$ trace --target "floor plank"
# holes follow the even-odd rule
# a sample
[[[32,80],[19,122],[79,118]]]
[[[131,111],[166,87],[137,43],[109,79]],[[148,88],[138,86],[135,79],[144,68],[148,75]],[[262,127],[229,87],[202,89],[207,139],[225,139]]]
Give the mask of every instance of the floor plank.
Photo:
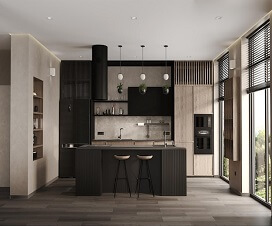
[[[245,225],[250,226],[272,225],[271,220],[271,211],[251,198],[237,196],[229,192],[228,184],[218,178],[188,178],[188,196],[176,197],[163,197],[159,196],[153,197],[148,194],[141,194],[138,200],[135,195],[131,198],[126,194],[122,194],[118,193],[116,198],[114,199],[112,194],[103,194],[103,196],[97,197],[88,196],[84,197],[75,196],[75,183],[74,179],[59,179],[49,186],[41,190],[29,199],[9,199],[9,197],[1,194],[0,199],[0,225],[48,226],[55,225],[69,225],[80,226],[101,225],[106,226],[121,225],[142,226],[159,225],[163,226],[168,225],[178,225],[199,226],[207,225],[212,226],[231,225]]]

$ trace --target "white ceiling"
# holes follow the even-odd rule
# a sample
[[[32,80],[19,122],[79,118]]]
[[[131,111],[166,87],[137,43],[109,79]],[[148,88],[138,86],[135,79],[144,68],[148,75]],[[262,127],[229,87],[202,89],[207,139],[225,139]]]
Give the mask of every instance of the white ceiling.
[[[0,0],[0,37],[9,33],[30,33],[61,59],[91,59],[91,46],[95,44],[103,44],[109,46],[108,53],[110,60],[119,60],[118,44],[122,44],[122,58],[126,60],[141,60],[141,44],[145,45],[144,60],[164,60],[164,44],[168,44],[168,60],[206,60],[213,59],[272,9],[272,0],[22,0]],[[0,38],[0,45],[6,44],[6,38]],[[138,20],[131,20],[131,16],[137,16]],[[222,20],[214,20],[218,16],[222,16]],[[48,20],[47,16],[51,16],[54,20]]]

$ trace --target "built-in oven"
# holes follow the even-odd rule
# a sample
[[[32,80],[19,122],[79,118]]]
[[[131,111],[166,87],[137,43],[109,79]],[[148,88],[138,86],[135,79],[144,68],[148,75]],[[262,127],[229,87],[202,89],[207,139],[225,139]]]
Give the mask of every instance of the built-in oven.
[[[194,117],[194,154],[213,154],[213,115],[211,114],[195,114]]]

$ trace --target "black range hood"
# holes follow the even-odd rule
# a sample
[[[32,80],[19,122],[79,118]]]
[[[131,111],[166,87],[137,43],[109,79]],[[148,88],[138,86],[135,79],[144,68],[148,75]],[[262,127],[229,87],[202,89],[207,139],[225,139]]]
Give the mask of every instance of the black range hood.
[[[107,66],[108,56],[108,47],[104,45],[93,45],[92,48],[92,99],[95,100],[107,100],[108,96],[108,70]]]

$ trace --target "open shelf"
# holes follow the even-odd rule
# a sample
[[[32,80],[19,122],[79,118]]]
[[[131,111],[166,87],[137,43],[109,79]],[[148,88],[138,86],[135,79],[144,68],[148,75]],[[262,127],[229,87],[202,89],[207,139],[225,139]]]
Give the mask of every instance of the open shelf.
[[[43,99],[43,97],[35,95],[33,95],[33,98],[36,99]]]
[[[33,161],[39,159],[43,158],[43,81],[39,79],[34,77],[33,80],[33,94],[36,93],[33,96]]]

